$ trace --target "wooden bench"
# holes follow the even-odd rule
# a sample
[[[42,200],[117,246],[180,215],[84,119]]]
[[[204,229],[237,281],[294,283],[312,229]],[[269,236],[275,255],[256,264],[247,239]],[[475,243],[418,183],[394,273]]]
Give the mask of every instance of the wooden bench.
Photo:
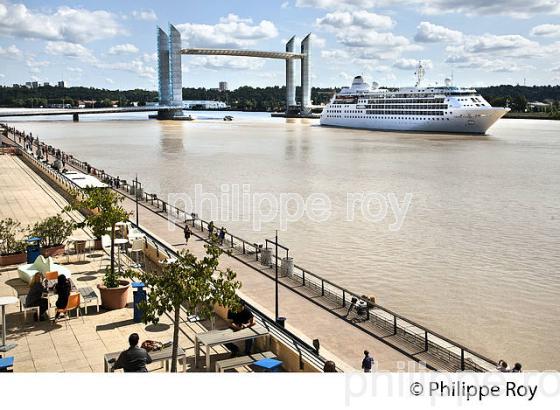
[[[25,320],[27,320],[27,313],[30,311],[35,311],[38,317],[40,312],[40,307],[38,306],[26,306],[25,302],[26,302],[27,295],[20,295],[19,298],[20,312],[23,312]]]
[[[161,362],[165,364],[165,370],[168,371],[169,369],[169,362],[172,356],[172,347],[168,347],[161,350],[148,352],[153,362]],[[104,372],[113,372],[111,363],[112,359],[117,360],[121,352],[112,352],[104,355]],[[181,347],[177,347],[177,360],[182,361],[183,365],[183,372],[186,372],[186,353]]]
[[[93,288],[89,287],[84,287],[78,289],[84,303],[84,310],[87,315],[87,311],[88,303],[94,300],[95,300],[97,307],[97,313],[99,313],[99,297]]]
[[[235,357],[228,359],[223,360],[215,362],[215,372],[222,372],[239,367],[246,366],[266,358],[276,358],[275,354],[269,351],[265,352],[257,353],[245,356]]]

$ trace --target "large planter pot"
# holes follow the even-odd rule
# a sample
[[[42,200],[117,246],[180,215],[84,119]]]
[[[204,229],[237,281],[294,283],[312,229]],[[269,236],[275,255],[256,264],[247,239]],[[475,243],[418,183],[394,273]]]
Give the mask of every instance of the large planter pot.
[[[6,255],[0,255],[0,266],[7,266],[12,265],[21,264],[26,262],[26,254],[25,252],[21,252],[19,253],[12,254]]]
[[[125,280],[119,280],[120,286],[115,288],[107,288],[102,284],[98,284],[97,286],[100,292],[101,300],[101,305],[106,309],[111,310],[122,309],[127,305],[130,286],[129,282]]]
[[[45,257],[54,257],[64,255],[65,250],[65,246],[62,244],[63,245],[58,245],[46,247],[41,248],[41,254]]]

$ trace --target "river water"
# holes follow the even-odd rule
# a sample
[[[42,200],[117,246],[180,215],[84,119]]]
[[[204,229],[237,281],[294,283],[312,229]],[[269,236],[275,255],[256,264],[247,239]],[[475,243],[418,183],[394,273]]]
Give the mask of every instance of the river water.
[[[266,114],[227,113],[235,117],[233,122],[222,122],[223,113],[194,113],[200,120],[190,122],[146,120],[146,114],[81,116],[79,124],[68,118],[47,117],[9,121],[13,125],[31,132],[39,138],[121,178],[131,179],[137,174],[147,190],[165,199],[169,193],[187,193],[194,197],[196,183],[204,193],[224,194],[224,186],[248,184],[251,193],[294,193],[305,199],[315,192],[329,197],[331,214],[323,223],[306,214],[279,232],[280,242],[289,247],[296,263],[358,293],[374,295],[381,304],[496,360],[520,361],[526,369],[560,369],[560,354],[557,348],[560,331],[560,122],[533,120],[500,120],[484,137],[376,132],[319,127],[317,120],[272,119]],[[211,217],[237,235],[259,243],[273,236],[279,221],[263,222],[260,230],[255,230],[255,211],[242,212],[240,220],[231,221],[235,213],[224,199],[218,205],[231,211],[226,221],[209,214],[210,199],[197,212],[206,219]],[[408,196],[410,203],[399,230],[389,201],[385,219],[373,218],[391,195],[401,207]],[[349,207],[348,194],[375,194],[365,216],[359,204]],[[288,209],[294,215],[299,205],[290,201]],[[265,215],[272,209],[262,202]],[[352,218],[348,218],[348,208],[355,210]]]

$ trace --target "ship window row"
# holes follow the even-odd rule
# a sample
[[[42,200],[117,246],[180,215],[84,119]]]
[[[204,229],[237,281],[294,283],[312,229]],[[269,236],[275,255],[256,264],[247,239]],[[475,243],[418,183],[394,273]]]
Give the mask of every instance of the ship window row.
[[[364,106],[367,109],[377,108],[394,109],[419,109],[423,110],[428,109],[447,109],[449,105],[445,104],[429,104],[415,105],[417,104],[412,105],[392,104],[372,104]]]
[[[443,121],[445,120],[450,121],[450,118],[446,118],[426,117],[420,118],[416,117],[403,117],[401,116],[397,117],[375,116],[352,116],[332,115],[327,115],[326,118],[344,118],[349,119],[347,118],[360,119],[381,119],[385,120],[392,119],[417,120],[429,121],[428,120],[434,121],[439,120]]]
[[[440,116],[444,115],[444,111],[408,111],[388,110],[366,110],[366,114],[371,115],[377,114],[388,115],[423,115]]]
[[[413,103],[417,104],[428,103],[444,103],[446,99],[442,98],[435,98],[417,99],[401,98],[387,99],[380,98],[376,99],[369,99],[368,102],[370,104],[384,104],[395,103],[399,104],[406,103]]]

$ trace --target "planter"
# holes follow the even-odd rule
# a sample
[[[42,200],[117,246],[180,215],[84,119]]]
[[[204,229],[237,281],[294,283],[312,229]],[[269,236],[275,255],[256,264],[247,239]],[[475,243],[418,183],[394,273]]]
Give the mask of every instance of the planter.
[[[124,308],[127,304],[128,300],[128,296],[130,285],[128,281],[124,280],[119,280],[120,286],[115,288],[107,288],[102,284],[98,284],[97,286],[100,292],[101,300],[101,304],[105,309],[112,310],[120,309]]]
[[[26,254],[25,252],[21,252],[19,253],[12,254],[6,255],[0,255],[0,266],[7,266],[12,265],[21,264],[26,262]]]
[[[46,247],[41,248],[41,254],[45,257],[54,257],[64,255],[65,251],[65,247],[62,243],[62,245],[58,245]]]

